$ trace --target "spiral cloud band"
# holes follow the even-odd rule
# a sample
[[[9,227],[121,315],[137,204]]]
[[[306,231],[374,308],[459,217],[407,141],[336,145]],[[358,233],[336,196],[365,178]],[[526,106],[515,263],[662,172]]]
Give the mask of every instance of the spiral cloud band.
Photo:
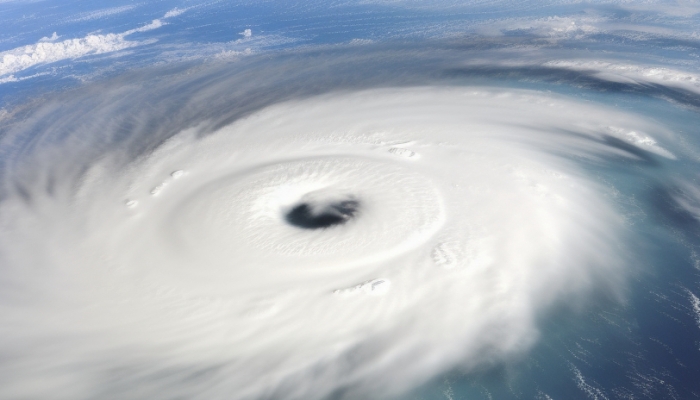
[[[180,132],[118,169],[108,152],[81,171],[79,180],[48,197],[8,191],[2,203],[4,276],[2,353],[13,358],[12,366],[2,365],[2,384],[10,394],[58,398],[95,398],[106,393],[121,398],[308,398],[397,394],[455,366],[468,370],[516,356],[531,347],[538,335],[538,318],[556,302],[584,295],[595,286],[619,289],[623,276],[621,249],[626,227],[608,189],[580,166],[608,156],[636,159],[647,153],[671,159],[676,156],[656,143],[668,133],[648,120],[601,106],[532,91],[469,86],[455,87],[425,86],[336,92],[276,103],[203,134],[209,125],[204,121]],[[38,255],[30,249],[38,244],[47,250]]]
[[[0,259],[0,400],[183,400],[691,399],[700,393],[700,143],[699,4],[685,1],[559,0],[511,2],[394,0],[304,1],[202,1],[116,2],[0,0]]]

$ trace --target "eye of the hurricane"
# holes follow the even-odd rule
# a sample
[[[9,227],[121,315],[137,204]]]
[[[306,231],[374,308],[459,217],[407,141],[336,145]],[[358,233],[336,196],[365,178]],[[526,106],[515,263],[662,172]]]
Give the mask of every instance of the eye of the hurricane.
[[[341,201],[315,202],[302,202],[292,207],[285,215],[285,220],[291,225],[298,228],[307,229],[322,229],[344,224],[357,216],[359,210],[360,204],[357,200],[343,200]]]

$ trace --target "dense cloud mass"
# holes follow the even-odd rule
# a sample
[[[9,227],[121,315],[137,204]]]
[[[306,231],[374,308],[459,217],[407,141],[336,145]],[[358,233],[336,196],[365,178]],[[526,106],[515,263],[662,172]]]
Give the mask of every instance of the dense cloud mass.
[[[364,41],[293,49],[173,62],[126,72],[50,93],[2,110],[0,122],[0,398],[301,399],[516,397],[518,393],[541,399],[582,396],[593,398],[688,398],[698,387],[685,377],[700,371],[696,342],[700,330],[697,279],[700,232],[697,141],[698,75],[678,67],[597,57],[572,45],[555,45],[530,30],[571,28],[570,21],[539,20],[527,24],[529,34],[499,36],[480,25],[485,35],[397,41]],[[31,54],[73,44],[57,37],[6,54],[0,66],[7,74],[64,58],[44,52],[41,61]],[[190,10],[175,7],[150,24],[115,35],[119,49],[76,48],[76,57],[141,46],[146,40],[124,38],[162,28]],[[567,39],[600,33],[601,23],[581,19]],[[240,32],[237,46],[256,36],[250,28]],[[652,339],[666,346],[662,355],[642,341]],[[678,328],[658,321],[658,315],[681,321]],[[131,10],[117,7],[104,16]],[[504,19],[515,30],[523,23]]]

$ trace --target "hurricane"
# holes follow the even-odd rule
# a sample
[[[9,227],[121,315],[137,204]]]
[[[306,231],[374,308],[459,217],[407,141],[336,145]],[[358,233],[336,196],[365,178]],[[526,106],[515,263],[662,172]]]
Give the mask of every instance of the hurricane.
[[[531,3],[526,8],[504,3],[356,2],[306,5],[176,2],[163,5],[61,6],[57,26],[39,27],[51,15],[45,2],[0,1],[0,17],[12,22],[32,11],[29,25],[10,23],[15,33],[0,36],[0,352],[0,398],[7,399],[551,399],[694,399],[700,392],[695,377],[700,370],[700,207],[699,76],[697,72],[697,5],[655,2]]]

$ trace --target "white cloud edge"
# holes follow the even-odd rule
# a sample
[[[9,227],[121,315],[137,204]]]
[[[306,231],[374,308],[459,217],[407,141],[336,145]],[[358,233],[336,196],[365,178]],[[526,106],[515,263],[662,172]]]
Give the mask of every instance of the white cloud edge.
[[[57,35],[57,32],[53,32],[53,34],[49,37],[41,37],[43,38],[39,39],[39,42],[53,42],[59,39],[62,36]]]

